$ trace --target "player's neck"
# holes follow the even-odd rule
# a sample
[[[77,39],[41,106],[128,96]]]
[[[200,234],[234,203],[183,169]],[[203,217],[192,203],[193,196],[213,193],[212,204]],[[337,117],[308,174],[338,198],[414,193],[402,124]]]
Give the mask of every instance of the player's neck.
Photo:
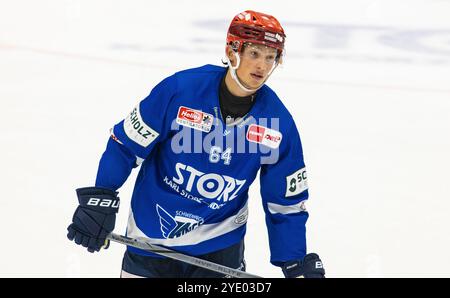
[[[231,75],[230,70],[228,70],[225,78],[225,82],[226,86],[232,95],[240,97],[244,97],[252,95],[255,92],[247,92],[241,89],[237,83],[234,80]]]

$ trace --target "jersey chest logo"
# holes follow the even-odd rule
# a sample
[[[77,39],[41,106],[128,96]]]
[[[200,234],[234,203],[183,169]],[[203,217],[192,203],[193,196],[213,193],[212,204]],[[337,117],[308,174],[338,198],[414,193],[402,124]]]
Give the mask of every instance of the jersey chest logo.
[[[250,142],[258,143],[264,145],[268,146],[269,148],[276,149],[278,148],[281,142],[282,136],[281,132],[262,126],[254,124],[251,124],[249,127],[246,135],[246,139]]]
[[[210,132],[213,121],[213,115],[197,110],[182,106],[180,106],[178,112],[176,122],[180,125],[185,126],[202,131],[206,132]]]

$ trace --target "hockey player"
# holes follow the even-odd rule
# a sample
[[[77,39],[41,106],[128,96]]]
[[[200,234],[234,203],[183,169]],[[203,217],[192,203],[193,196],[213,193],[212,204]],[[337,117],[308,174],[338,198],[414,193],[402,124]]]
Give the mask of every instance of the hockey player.
[[[126,236],[149,238],[153,243],[230,267],[245,270],[244,253],[244,236],[246,231],[248,190],[260,169],[261,194],[270,244],[271,263],[282,268],[285,277],[324,277],[325,271],[317,254],[306,252],[305,226],[308,216],[304,203],[308,198],[307,179],[300,137],[292,117],[275,93],[265,83],[274,70],[282,61],[286,36],[281,25],[273,16],[253,11],[244,11],[233,18],[227,34],[225,67],[209,65],[176,73],[163,80],[120,122],[113,127],[106,149],[100,161],[95,186],[77,189],[79,205],[68,228],[68,238],[85,247],[90,252],[100,251],[105,242],[106,236],[113,231],[119,206],[118,190],[127,179],[132,169],[140,165],[140,169],[133,192]],[[222,277],[223,275],[134,248],[128,247],[122,262],[122,277]]]

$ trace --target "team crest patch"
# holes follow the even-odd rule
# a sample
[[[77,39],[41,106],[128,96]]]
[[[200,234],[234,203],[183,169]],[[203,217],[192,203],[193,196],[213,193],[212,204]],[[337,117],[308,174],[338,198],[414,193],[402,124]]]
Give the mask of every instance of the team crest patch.
[[[282,140],[282,136],[281,132],[262,126],[254,124],[249,126],[246,137],[249,142],[259,143],[268,147],[274,149],[278,148]]]
[[[176,122],[183,126],[191,127],[191,128],[206,132],[210,132],[213,121],[213,115],[197,110],[182,106],[180,106],[177,116]]]
[[[173,216],[159,205],[157,203],[156,208],[160,221],[161,231],[164,238],[168,239],[173,238],[177,238],[197,228],[204,223],[204,219],[201,217],[187,212],[181,211],[176,211],[175,217]]]
[[[241,225],[246,223],[248,218],[248,209],[245,209],[236,216],[234,221],[236,225]]]

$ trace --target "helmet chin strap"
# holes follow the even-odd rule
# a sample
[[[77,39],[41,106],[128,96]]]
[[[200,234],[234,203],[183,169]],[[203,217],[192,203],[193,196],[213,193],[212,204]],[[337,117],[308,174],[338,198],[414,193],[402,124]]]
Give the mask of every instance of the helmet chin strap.
[[[230,68],[230,72],[233,79],[237,84],[243,91],[248,92],[254,93],[264,85],[264,84],[272,73],[275,68],[276,68],[278,64],[276,61],[273,65],[265,80],[261,84],[258,88],[254,89],[250,89],[244,86],[241,82],[236,72],[236,71],[239,67],[240,63],[240,57],[238,53],[233,51],[234,55],[236,59],[236,66],[233,66],[227,54],[226,58],[226,62]]]

